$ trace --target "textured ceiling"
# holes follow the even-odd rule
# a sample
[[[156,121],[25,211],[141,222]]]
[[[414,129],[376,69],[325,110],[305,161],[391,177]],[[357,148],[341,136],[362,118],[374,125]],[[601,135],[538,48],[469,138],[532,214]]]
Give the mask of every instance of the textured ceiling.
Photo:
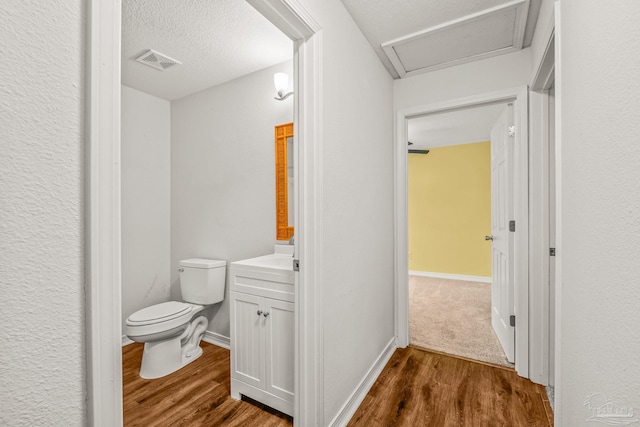
[[[201,0],[179,1],[153,0],[124,0],[122,7],[122,83],[126,85],[167,100],[174,100],[293,58],[293,43],[244,0]],[[163,71],[159,71],[134,60],[147,49],[152,49],[183,63]]]
[[[391,75],[396,78],[400,76],[381,47],[382,44],[447,23],[496,7],[515,2],[503,0],[341,0],[368,40]],[[475,52],[491,48],[485,45],[482,36],[457,43],[450,41],[447,46],[443,46],[441,51],[431,51],[413,52],[415,62],[421,62],[419,55],[451,55],[451,49],[459,48]],[[528,47],[531,43],[540,6],[542,0],[530,0],[528,16],[524,33],[523,47]]]
[[[126,85],[168,100],[173,100],[292,59],[293,43],[244,0],[202,0],[180,1],[150,0],[124,0],[122,10],[122,82]],[[344,4],[392,76],[396,78],[400,76],[381,47],[381,44],[397,39],[502,5],[516,2],[501,0],[341,0]],[[492,49],[488,42],[498,43],[488,30],[485,37],[472,37],[458,43],[453,36],[448,36],[441,42],[436,41],[421,45],[397,47],[409,68],[430,67],[435,60],[444,64],[456,55],[473,56],[485,49]],[[183,63],[163,71],[159,71],[134,60],[148,49],[152,49]],[[533,35],[541,0],[531,0],[524,35],[524,47],[529,46]],[[475,34],[470,27],[467,33]]]
[[[490,105],[424,116],[417,118],[413,118],[408,121],[408,140],[413,143],[410,149],[423,149],[478,142],[489,141],[491,129],[498,119],[501,112],[506,108],[506,103]]]

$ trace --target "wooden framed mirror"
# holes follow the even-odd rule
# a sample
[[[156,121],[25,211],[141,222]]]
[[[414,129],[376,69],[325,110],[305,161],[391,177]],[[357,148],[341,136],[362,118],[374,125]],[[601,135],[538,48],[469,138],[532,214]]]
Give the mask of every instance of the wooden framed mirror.
[[[276,240],[288,240],[294,235],[293,216],[293,137],[294,133],[293,122],[281,125],[275,126],[275,166],[276,188]]]

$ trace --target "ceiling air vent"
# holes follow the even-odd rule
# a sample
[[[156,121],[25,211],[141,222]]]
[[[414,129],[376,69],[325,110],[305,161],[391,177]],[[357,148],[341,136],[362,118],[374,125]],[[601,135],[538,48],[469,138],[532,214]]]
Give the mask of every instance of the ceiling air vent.
[[[158,70],[163,71],[167,69],[176,65],[180,65],[180,62],[156,51],[152,50],[148,50],[135,59],[140,63],[145,64]]]

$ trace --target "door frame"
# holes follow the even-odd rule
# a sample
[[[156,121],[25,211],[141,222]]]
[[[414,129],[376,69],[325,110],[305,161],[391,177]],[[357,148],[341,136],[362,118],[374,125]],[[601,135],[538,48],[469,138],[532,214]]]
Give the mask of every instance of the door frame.
[[[121,81],[121,1],[89,0],[87,15],[86,133],[87,137],[86,168],[86,224],[85,229],[86,327],[87,424],[91,426],[122,427],[121,246],[120,171]],[[298,184],[296,206],[296,238],[295,251],[303,266],[296,275],[295,356],[295,419],[297,425],[312,426],[323,425],[322,279],[322,71],[322,30],[313,17],[295,0],[246,0],[294,42],[294,117],[298,150],[296,161]]]
[[[516,223],[516,230],[514,238],[514,309],[516,314],[515,339],[516,360],[514,365],[519,376],[528,377],[529,371],[529,340],[528,229],[528,93],[528,86],[517,87],[398,110],[395,119],[395,132],[396,136],[394,157],[395,165],[395,239],[394,255],[396,320],[395,329],[398,347],[405,347],[409,344],[408,305],[408,217],[407,164],[407,124],[409,119],[431,114],[497,103],[513,103],[516,132],[514,140],[514,219]]]
[[[121,302],[121,222],[120,193],[121,173],[120,169],[121,47],[121,0],[108,1],[89,0],[87,15],[87,61],[85,131],[88,140],[85,155],[86,180],[85,193],[85,291],[87,406],[87,423],[91,426],[122,426],[122,351]]]
[[[550,299],[556,297],[550,293],[549,272],[549,153],[549,90],[556,79],[555,72],[555,13],[552,12],[541,39],[545,47],[536,66],[531,82],[530,105],[530,137],[532,142],[530,146],[530,228],[530,262],[529,279],[531,284],[530,291],[530,337],[531,349],[530,378],[533,382],[544,385],[550,384],[551,366],[554,356],[551,352],[550,341],[552,334]],[[559,163],[556,167],[556,183],[558,179]],[[556,200],[556,218],[558,204]],[[556,235],[556,250],[558,240]],[[556,254],[556,261],[560,258]],[[558,228],[556,221],[556,233]]]
[[[323,159],[322,155],[323,137],[323,81],[322,77],[323,59],[323,31],[315,19],[295,0],[245,0],[294,42],[294,144],[296,148],[294,163],[295,200],[294,219],[296,232],[295,245],[295,256],[300,262],[300,271],[295,273],[295,367],[294,424],[300,426],[324,426],[323,345],[323,308],[322,284],[323,278],[322,237],[323,222],[322,207]]]

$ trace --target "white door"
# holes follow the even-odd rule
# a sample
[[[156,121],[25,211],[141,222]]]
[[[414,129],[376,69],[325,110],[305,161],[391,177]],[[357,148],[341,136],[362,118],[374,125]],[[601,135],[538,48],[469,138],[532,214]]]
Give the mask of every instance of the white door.
[[[513,107],[511,103],[505,109],[491,131],[491,160],[492,236],[492,326],[509,361],[514,363],[515,357],[515,328],[511,326],[510,317],[514,312],[513,234],[509,229],[510,222],[513,218],[513,146],[514,138],[509,135],[509,129],[513,122]]]
[[[265,318],[263,315],[262,298],[257,296],[238,292],[230,292],[231,302],[231,368],[233,377],[255,387],[264,389],[265,368],[263,355],[265,342],[264,327]]]
[[[290,402],[294,400],[294,319],[294,303],[264,298],[265,311],[268,315],[265,322],[266,330],[266,348],[265,363],[266,367],[265,390],[270,393]]]

